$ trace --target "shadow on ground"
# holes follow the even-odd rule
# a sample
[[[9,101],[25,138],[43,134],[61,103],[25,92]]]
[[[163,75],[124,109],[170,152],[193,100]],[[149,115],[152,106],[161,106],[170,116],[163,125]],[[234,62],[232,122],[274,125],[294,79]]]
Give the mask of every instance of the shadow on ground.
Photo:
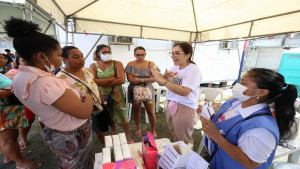
[[[25,157],[28,159],[37,162],[42,163],[41,169],[57,169],[58,166],[55,154],[51,151],[49,147],[43,143],[40,133],[41,131],[37,119],[36,119],[28,135],[29,144],[27,150],[31,150],[33,152]],[[170,138],[171,142],[173,139],[167,127],[165,118],[164,114],[161,110],[160,112],[156,113],[156,129],[158,138]],[[146,131],[151,131],[150,123],[145,123],[144,110],[142,110],[141,114],[141,118],[142,136],[146,135]],[[8,164],[3,164],[3,155],[0,151],[0,169],[16,169],[16,163],[12,162]],[[97,139],[96,135],[93,133],[94,149],[94,153],[102,152],[103,145]],[[130,135],[132,139],[136,142],[140,142],[141,138],[136,137],[134,134],[136,128],[133,120],[131,118],[130,125]],[[195,145],[193,150],[196,151],[198,147],[200,141],[201,135],[200,130],[195,130],[193,136]],[[118,132],[123,132],[120,126],[117,126]],[[107,132],[109,136],[111,133],[111,130]]]

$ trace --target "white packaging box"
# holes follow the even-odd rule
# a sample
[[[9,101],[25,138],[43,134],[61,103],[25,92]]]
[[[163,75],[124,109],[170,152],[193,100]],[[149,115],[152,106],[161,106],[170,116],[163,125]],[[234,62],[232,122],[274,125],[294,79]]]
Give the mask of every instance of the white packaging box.
[[[105,136],[105,147],[108,148],[112,148],[113,147],[112,138],[110,134],[109,136]]]
[[[112,135],[113,143],[114,148],[116,146],[120,146],[120,142],[119,135]]]
[[[111,161],[111,149],[109,148],[103,148],[102,151],[102,160],[103,164],[108,163],[112,162]]]
[[[163,169],[173,169],[177,168],[194,169],[207,169],[209,163],[204,160],[200,155],[195,152],[191,152],[187,154],[181,155],[169,144],[170,145],[167,145],[164,151],[159,160],[158,165],[159,166]]]
[[[103,156],[102,158],[102,153],[97,153],[96,152],[95,157],[94,169],[102,169],[102,162]]]
[[[121,146],[123,144],[127,144],[127,140],[125,134],[126,133],[121,133],[119,134],[120,142]]]
[[[131,159],[132,158],[130,153],[130,149],[128,144],[125,144],[121,145],[121,146],[123,154],[123,156],[124,160]]]
[[[124,160],[123,157],[121,146],[114,146],[114,154],[115,162],[122,161]]]

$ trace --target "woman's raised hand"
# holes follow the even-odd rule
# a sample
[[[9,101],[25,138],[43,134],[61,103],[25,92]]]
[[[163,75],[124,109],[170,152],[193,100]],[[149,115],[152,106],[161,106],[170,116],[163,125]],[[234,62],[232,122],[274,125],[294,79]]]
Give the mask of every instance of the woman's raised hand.
[[[202,123],[202,129],[205,134],[214,140],[219,139],[217,138],[221,136],[218,130],[212,122],[208,120],[204,117],[200,115],[200,119]]]
[[[174,77],[177,73],[178,75],[178,72],[175,72],[175,73],[171,71],[168,71],[167,68],[163,76],[163,77],[167,79],[170,78]]]
[[[151,68],[151,71],[153,75],[157,81],[159,85],[163,85],[164,84],[166,80],[162,75],[162,74],[155,69],[153,68]]]

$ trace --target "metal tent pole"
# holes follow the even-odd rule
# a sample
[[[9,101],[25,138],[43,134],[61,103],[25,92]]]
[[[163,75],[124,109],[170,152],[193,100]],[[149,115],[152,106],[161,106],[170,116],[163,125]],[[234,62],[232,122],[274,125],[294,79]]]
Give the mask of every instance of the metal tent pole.
[[[241,59],[239,72],[238,76],[237,83],[240,82],[241,78],[241,73],[243,69],[245,55],[246,53],[247,39],[245,39],[243,50],[242,58]]]
[[[103,35],[104,34],[102,34],[95,43],[86,56],[85,59],[87,59],[87,58],[92,51],[101,39]]]
[[[66,24],[65,29],[66,35],[66,39],[65,46],[69,45],[68,44],[68,19],[66,16],[66,22],[65,20]]]
[[[74,32],[73,34],[74,30],[74,20],[72,18],[71,24],[71,28],[72,34],[71,32],[72,36],[72,45],[75,46],[74,41]]]
[[[32,23],[33,21],[33,7],[34,6],[30,5],[30,19]]]

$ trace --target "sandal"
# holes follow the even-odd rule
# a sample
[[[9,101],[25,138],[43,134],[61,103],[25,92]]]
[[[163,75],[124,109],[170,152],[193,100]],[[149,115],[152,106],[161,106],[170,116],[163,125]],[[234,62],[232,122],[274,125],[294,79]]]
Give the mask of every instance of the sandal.
[[[137,137],[141,137],[141,130],[139,129],[138,128],[135,132],[135,134]]]
[[[13,162],[13,160],[7,157],[6,157],[3,162],[5,164],[7,164]],[[31,151],[23,151],[21,152],[22,156],[25,156],[31,153]]]
[[[132,141],[128,141],[128,144],[131,144],[135,143],[133,139]]]
[[[31,153],[31,151],[21,151],[22,156],[25,156]]]
[[[20,142],[22,141],[19,141],[19,145],[21,150],[26,149],[28,147],[28,143],[27,142],[21,143]]]
[[[41,163],[35,163],[31,165],[24,168],[18,167],[15,168],[17,169],[36,169],[40,167],[41,167]]]
[[[13,162],[13,160],[9,159],[11,158],[5,157],[3,161],[4,164],[7,164]]]
[[[155,140],[157,138],[157,134],[155,133],[156,134],[152,135]]]

